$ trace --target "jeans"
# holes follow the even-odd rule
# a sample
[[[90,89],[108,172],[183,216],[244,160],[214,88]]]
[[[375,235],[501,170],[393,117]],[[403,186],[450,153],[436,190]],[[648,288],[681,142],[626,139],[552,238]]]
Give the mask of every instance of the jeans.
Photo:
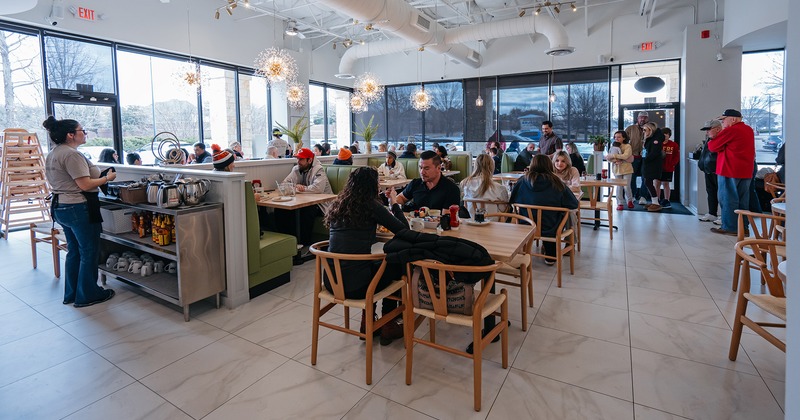
[[[104,289],[97,284],[99,255],[100,234],[102,230],[101,223],[89,223],[88,209],[86,203],[78,204],[59,204],[54,211],[54,218],[62,227],[67,240],[68,251],[66,256],[65,269],[65,288],[64,301],[80,304],[93,302],[105,298]]]
[[[718,175],[718,195],[721,208],[721,213],[722,229],[731,232],[738,232],[738,219],[735,210],[738,209],[746,210],[749,208],[750,190],[751,178],[730,178]]]
[[[636,181],[638,177],[642,177],[642,168],[643,160],[640,158],[635,158],[632,164],[634,172],[633,173],[630,180],[630,187],[633,193],[633,198],[628,200],[638,200],[641,196],[641,191],[647,190],[643,184],[641,188],[637,188]]]
[[[629,185],[631,183],[627,182],[632,178],[632,174],[626,174],[622,175],[617,175],[616,178],[626,180],[626,186],[616,186],[616,199],[618,205],[624,205],[627,196],[627,201],[633,201],[632,191]]]
[[[719,204],[718,197],[717,175],[705,173],[705,186],[707,194],[708,209],[707,213],[708,213],[714,216],[718,216],[717,212]]]

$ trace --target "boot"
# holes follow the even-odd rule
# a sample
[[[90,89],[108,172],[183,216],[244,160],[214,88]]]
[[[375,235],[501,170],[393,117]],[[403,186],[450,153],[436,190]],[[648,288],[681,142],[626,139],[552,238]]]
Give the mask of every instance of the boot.
[[[366,332],[366,311],[362,309],[362,312],[360,326],[359,332],[363,334],[364,333]],[[373,337],[377,336],[380,334],[380,330],[376,330],[373,334]],[[365,341],[365,338],[361,337],[360,336],[360,340]]]
[[[385,346],[391,344],[393,340],[401,338],[404,336],[404,327],[402,321],[402,313],[395,318],[385,324],[381,329],[380,345]],[[382,305],[382,314],[386,314],[394,310],[394,307],[388,308]],[[385,306],[386,301],[384,301]]]

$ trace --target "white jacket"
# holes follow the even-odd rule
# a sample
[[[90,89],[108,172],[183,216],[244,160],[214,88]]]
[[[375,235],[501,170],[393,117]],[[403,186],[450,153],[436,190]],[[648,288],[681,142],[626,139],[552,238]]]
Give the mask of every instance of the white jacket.
[[[387,166],[385,162],[378,168],[379,175],[383,176],[389,179],[406,179],[404,165],[398,162],[395,162],[394,168]]]
[[[478,196],[477,193],[480,187],[481,180],[478,178],[473,178],[463,184],[462,189],[465,199],[471,198],[476,199],[495,201],[508,203],[509,199],[509,193],[507,189],[498,183],[492,182],[490,186],[482,196]],[[486,204],[486,213],[507,212],[508,206],[506,205]],[[466,206],[470,214],[474,216],[474,205],[468,202]]]

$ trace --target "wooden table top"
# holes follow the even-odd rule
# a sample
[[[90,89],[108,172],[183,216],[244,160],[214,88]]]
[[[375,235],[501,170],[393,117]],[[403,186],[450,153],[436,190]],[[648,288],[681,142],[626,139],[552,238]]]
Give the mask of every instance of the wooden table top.
[[[584,187],[604,187],[623,186],[627,185],[629,181],[621,178],[610,178],[602,180],[590,179],[586,180],[580,179],[580,186]]]
[[[275,201],[272,199],[280,195],[275,191],[267,193],[262,193],[257,201],[257,205],[267,207],[278,208],[288,210],[293,210],[301,208],[334,200],[338,195],[332,194],[302,193],[298,193],[288,201]]]
[[[406,185],[412,181],[412,179],[384,179],[379,181],[379,186],[383,188],[398,188]]]
[[[522,252],[524,246],[533,234],[534,230],[531,226],[515,224],[494,222],[481,226],[474,226],[466,224],[463,220],[458,230],[443,231],[440,236],[447,236],[456,237],[469,240],[479,244],[485,248],[494,260],[506,262],[511,261],[518,253]],[[391,233],[387,235],[381,235],[377,238],[382,241],[388,241],[391,237]],[[424,229],[423,232],[436,234],[436,229]]]
[[[460,173],[460,171],[456,170],[444,170],[446,171],[442,171],[442,175],[446,177],[448,177],[456,175]]]
[[[494,174],[492,178],[496,181],[516,181],[526,174],[520,171],[521,172],[513,172]]]

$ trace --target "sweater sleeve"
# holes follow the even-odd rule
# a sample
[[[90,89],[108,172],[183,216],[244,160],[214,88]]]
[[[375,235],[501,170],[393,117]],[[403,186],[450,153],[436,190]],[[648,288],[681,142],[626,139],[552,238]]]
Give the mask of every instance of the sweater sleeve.
[[[384,207],[376,202],[373,205],[373,211],[375,215],[377,223],[385,227],[395,234],[404,229],[408,229],[408,223],[399,205],[393,207],[393,213],[391,213]]]

